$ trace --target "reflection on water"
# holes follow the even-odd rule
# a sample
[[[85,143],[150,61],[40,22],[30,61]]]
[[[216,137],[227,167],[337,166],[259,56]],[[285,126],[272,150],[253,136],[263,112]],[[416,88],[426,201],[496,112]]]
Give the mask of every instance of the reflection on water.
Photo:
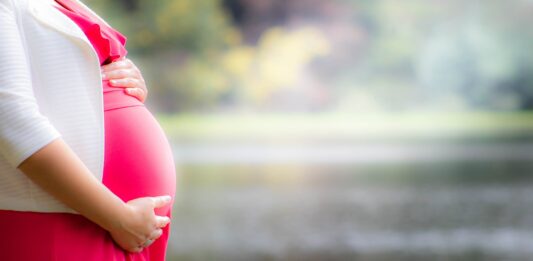
[[[296,162],[310,164],[335,164],[412,162],[472,160],[533,160],[533,143],[529,142],[523,143],[509,143],[488,144],[484,143],[478,144],[394,144],[360,144],[356,146],[352,144],[329,144],[285,145],[281,146],[277,144],[273,146],[241,145],[230,145],[225,144],[219,145],[208,144],[176,145],[173,149],[177,161],[186,164],[190,163],[197,164],[268,164],[291,163]]]
[[[503,260],[527,260],[533,253],[533,181],[532,177],[533,164],[523,160],[487,161],[461,161],[456,159],[452,161],[431,162],[312,165],[266,164],[185,165],[181,170],[179,188],[173,220],[169,260]]]

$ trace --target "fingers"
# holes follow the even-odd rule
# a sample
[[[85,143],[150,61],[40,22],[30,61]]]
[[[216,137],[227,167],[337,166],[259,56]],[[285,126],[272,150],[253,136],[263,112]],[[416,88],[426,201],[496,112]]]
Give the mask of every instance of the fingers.
[[[141,88],[143,87],[143,83],[138,79],[134,78],[124,78],[120,79],[113,79],[109,80],[110,85],[114,86],[115,87],[134,87]]]
[[[133,67],[133,63],[128,59],[126,58],[122,58],[124,59],[120,59],[105,65],[102,65],[101,68],[102,71],[108,71],[117,69],[122,68],[128,68]]]
[[[132,61],[126,58],[124,58],[115,61],[109,64],[108,64],[101,66],[101,71],[104,75],[112,71],[119,70],[130,70],[134,72],[137,75],[142,78],[140,70],[138,69]]]
[[[165,216],[156,216],[156,227],[161,228],[165,227],[166,226],[170,223],[170,218],[169,218]]]
[[[137,253],[142,252],[143,248],[142,246],[138,246],[136,247],[135,247],[131,249],[129,249],[130,252]]]
[[[140,246],[145,248],[152,244],[155,241],[160,237],[162,236],[163,232],[163,230],[161,229],[155,229],[151,234]]]
[[[157,240],[158,238],[162,236],[163,232],[163,230],[161,229],[157,229],[155,230],[154,230],[150,236],[150,239],[153,241]]]
[[[125,90],[127,94],[136,98],[140,101],[144,103],[144,102],[146,99],[147,94],[146,93],[143,88],[127,88]]]
[[[162,236],[163,232],[163,230],[161,229],[157,229],[153,231],[149,237],[144,240],[144,242],[143,242],[137,246],[132,248],[130,251],[131,252],[141,252],[143,249],[148,247],[154,242]]]
[[[170,223],[170,218],[166,216],[158,216],[153,209],[169,205],[172,201],[171,196],[167,195],[162,196],[150,197],[143,197],[137,198],[127,201],[128,210],[127,215],[123,215],[124,220],[119,221],[120,225],[109,229],[110,234],[115,242],[124,249],[130,252],[140,252],[162,236],[164,228]]]
[[[127,94],[136,98],[140,101],[144,103],[148,95],[148,90],[147,90],[145,81],[140,71],[128,58],[122,57],[122,58],[111,63],[101,67],[102,77],[103,80],[109,80],[109,85],[114,87],[127,88],[125,91]]]
[[[148,91],[143,83],[136,79],[130,78],[125,78],[123,79],[113,79],[109,81],[109,84],[114,87],[125,88],[125,92],[129,95],[134,97],[138,99],[142,102],[146,101],[145,100],[148,95]]]
[[[171,197],[167,195],[164,196],[154,197],[152,197],[152,199],[154,208],[160,208],[167,205],[171,202]]]
[[[132,69],[117,69],[115,70],[107,71],[103,71],[102,74],[102,80],[118,79],[125,78],[136,78],[142,81],[144,80],[140,75],[140,73]]]

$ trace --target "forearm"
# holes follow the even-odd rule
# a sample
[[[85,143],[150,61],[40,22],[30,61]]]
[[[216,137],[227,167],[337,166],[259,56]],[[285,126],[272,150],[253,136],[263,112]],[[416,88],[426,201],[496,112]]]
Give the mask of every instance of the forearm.
[[[80,159],[62,139],[58,138],[41,149],[29,157],[17,167],[34,182],[46,191],[63,203],[102,227],[107,230],[119,225],[117,222],[125,212],[126,207],[125,203],[94,177],[90,171]]]

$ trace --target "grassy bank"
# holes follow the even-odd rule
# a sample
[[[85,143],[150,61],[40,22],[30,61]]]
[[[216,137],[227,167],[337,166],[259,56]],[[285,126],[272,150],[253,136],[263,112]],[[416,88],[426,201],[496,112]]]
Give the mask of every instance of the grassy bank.
[[[453,113],[432,113],[408,112],[410,113],[370,114],[239,114],[224,115],[220,114],[200,115],[189,114],[169,115],[157,115],[158,119],[170,139],[174,142],[278,142],[284,143],[299,142],[327,142],[404,141],[470,141],[533,140],[533,112],[505,113],[483,112]]]

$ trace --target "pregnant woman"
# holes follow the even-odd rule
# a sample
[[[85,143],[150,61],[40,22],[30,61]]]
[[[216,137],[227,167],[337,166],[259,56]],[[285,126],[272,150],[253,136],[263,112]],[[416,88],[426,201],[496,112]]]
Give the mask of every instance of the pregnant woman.
[[[127,58],[126,37],[114,29],[82,3],[76,0],[0,0],[0,105],[0,230],[3,238],[0,242],[0,260],[165,260],[172,202],[175,192],[175,168],[169,144],[159,124],[143,104],[146,94],[144,81],[137,67]]]

